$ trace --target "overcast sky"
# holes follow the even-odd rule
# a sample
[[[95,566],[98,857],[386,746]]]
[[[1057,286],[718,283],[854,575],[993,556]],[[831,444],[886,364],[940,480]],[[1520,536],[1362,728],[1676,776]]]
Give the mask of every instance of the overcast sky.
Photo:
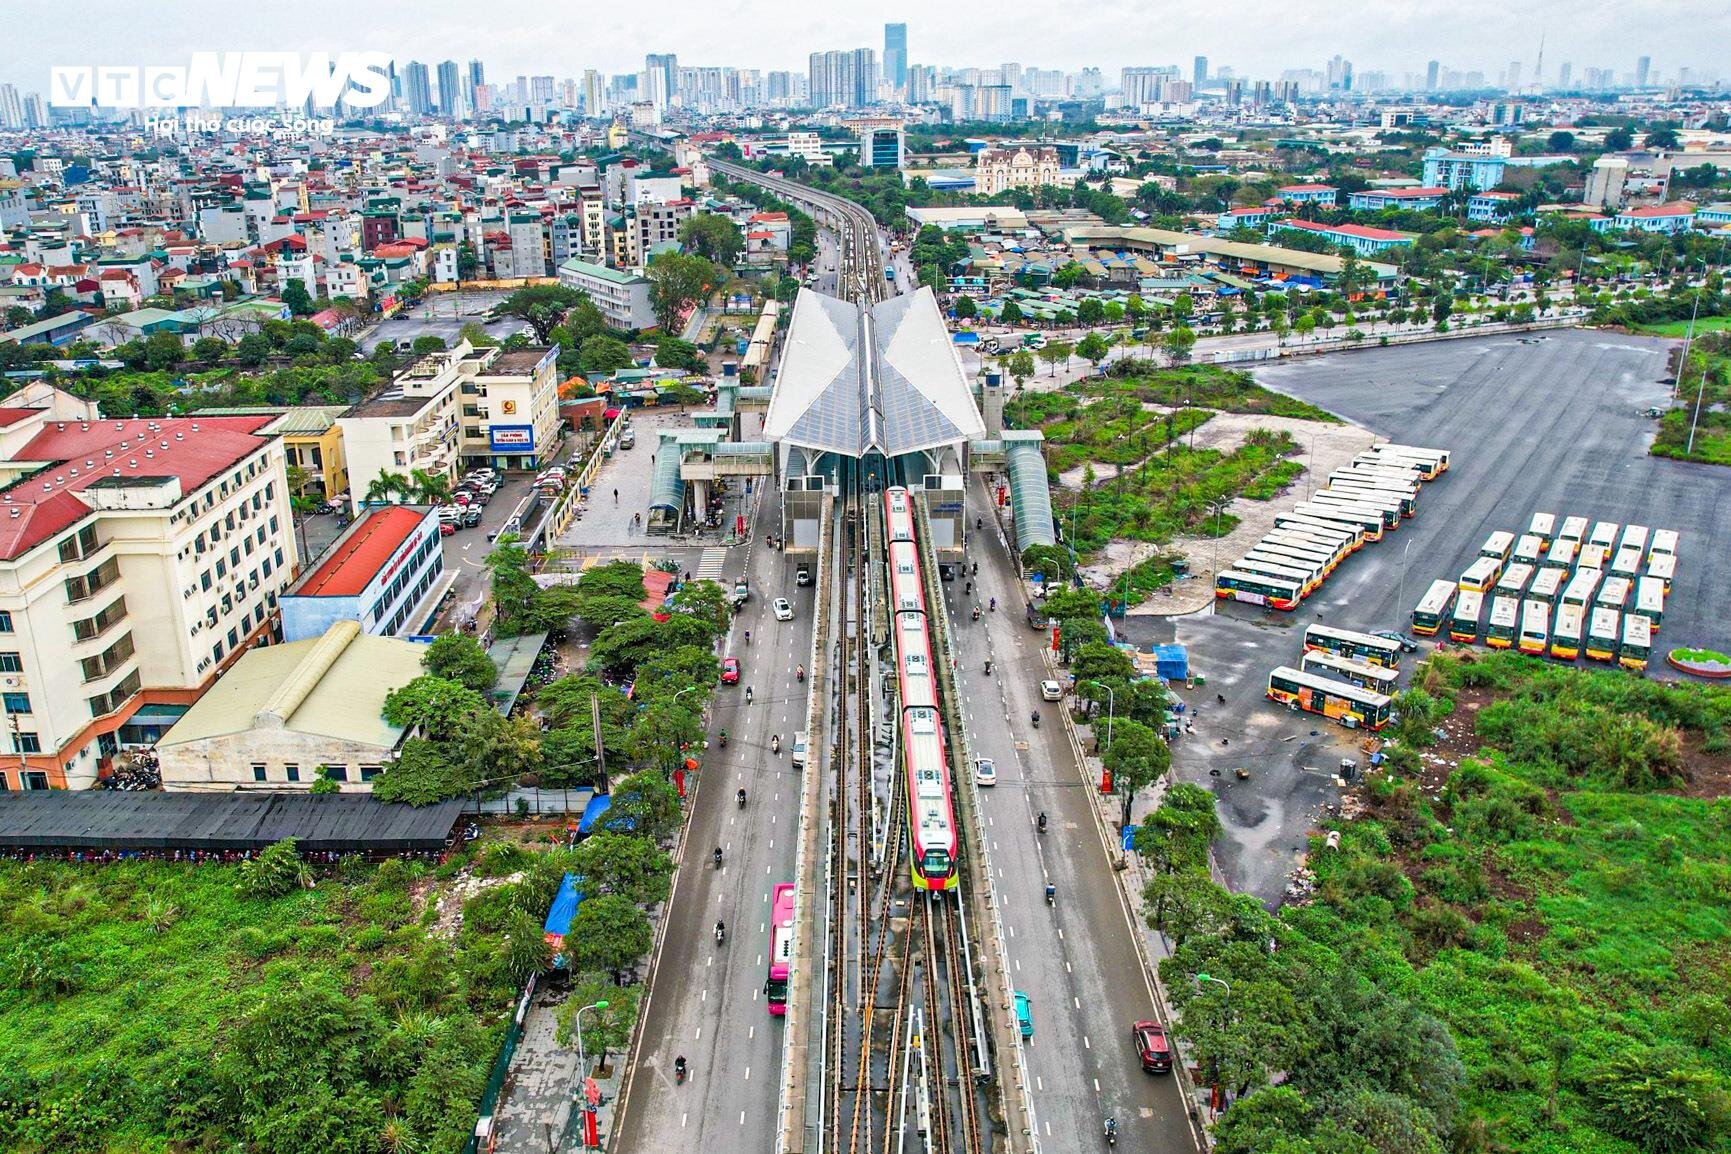
[[[991,67],[1007,61],[1048,68],[1103,67],[1113,78],[1122,65],[1180,64],[1186,72],[1197,53],[1252,79],[1275,78],[1286,68],[1322,67],[1332,54],[1343,53],[1359,71],[1384,70],[1395,83],[1434,57],[1446,68],[1484,71],[1491,80],[1514,59],[1530,78],[1543,30],[1545,78],[1570,60],[1577,80],[1586,66],[1632,71],[1638,55],[1649,55],[1662,76],[1682,66],[1724,70],[1731,47],[1731,1],[1715,0],[1338,0],[1328,3],[1177,3],[1142,0],[1001,0],[986,4],[914,4],[897,0],[882,8],[823,0],[661,0],[654,4],[560,0],[484,4],[475,0],[298,0],[275,4],[251,0],[11,0],[0,7],[0,80],[45,92],[50,65],[178,64],[195,50],[388,51],[401,60],[483,59],[490,83],[527,73],[572,77],[591,67],[610,73],[641,70],[645,52],[677,52],[682,64],[804,70],[811,51],[881,45],[884,20],[908,22],[910,63]]]

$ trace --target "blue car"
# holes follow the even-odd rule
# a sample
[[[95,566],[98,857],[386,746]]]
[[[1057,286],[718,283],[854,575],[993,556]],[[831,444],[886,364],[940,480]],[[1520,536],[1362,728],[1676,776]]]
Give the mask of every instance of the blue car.
[[[1031,1010],[1031,1001],[1027,995],[1020,991],[1014,991],[1014,1002],[1015,1012],[1021,1035],[1023,1039],[1031,1039],[1034,1035],[1034,1026]]]

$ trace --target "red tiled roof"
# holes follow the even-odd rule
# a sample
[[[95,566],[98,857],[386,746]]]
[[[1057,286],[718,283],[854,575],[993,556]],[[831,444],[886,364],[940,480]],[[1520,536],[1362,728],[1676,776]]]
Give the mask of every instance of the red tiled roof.
[[[1408,239],[1408,234],[1398,231],[1351,224],[1328,225],[1305,221],[1294,220],[1284,223],[1282,227],[1326,234],[1333,233],[1375,240],[1391,240]]]
[[[425,509],[401,506],[394,506],[374,510],[365,515],[339,547],[293,593],[297,596],[353,596],[360,593],[428,515]]]
[[[1332,192],[1337,191],[1336,187],[1324,184],[1294,184],[1280,187],[1277,191],[1284,193],[1307,192]]]
[[[1450,191],[1446,188],[1440,187],[1418,187],[1414,188],[1386,189],[1379,190],[1367,189],[1360,194],[1399,199],[1442,197]]]
[[[8,427],[41,412],[41,410],[24,407],[0,407],[0,427]]]
[[[14,559],[81,519],[91,511],[74,493],[117,474],[124,478],[177,476],[186,495],[191,493],[259,449],[266,441],[255,432],[274,419],[273,415],[204,418],[176,418],[51,422],[16,453],[15,460],[53,463],[0,492],[0,558]]]
[[[1638,218],[1650,218],[1693,215],[1695,209],[1693,205],[1686,203],[1675,203],[1631,209],[1621,212],[1619,216]]]

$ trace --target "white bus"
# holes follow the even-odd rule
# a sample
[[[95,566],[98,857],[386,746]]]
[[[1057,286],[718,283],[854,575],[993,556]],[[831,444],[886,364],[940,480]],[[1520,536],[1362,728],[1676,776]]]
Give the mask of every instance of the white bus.
[[[1565,517],[1557,536],[1571,538],[1580,543],[1586,536],[1589,523],[1587,518],[1578,516]]]
[[[1217,575],[1215,592],[1218,599],[1228,599],[1269,606],[1285,611],[1296,609],[1302,597],[1300,582],[1263,574],[1250,573],[1234,570],[1226,570]]]
[[[1331,572],[1333,559],[1329,554],[1319,552],[1312,548],[1292,546],[1265,536],[1252,547],[1252,552],[1287,558],[1302,566],[1314,566],[1324,578]]]
[[[1677,531],[1665,529],[1653,530],[1650,547],[1649,557],[1660,555],[1676,555],[1679,537]]]
[[[1395,671],[1368,663],[1341,657],[1324,651],[1305,651],[1301,658],[1301,671],[1326,674],[1341,678],[1355,686],[1391,696],[1398,690],[1398,675]]]
[[[1566,573],[1573,566],[1579,546],[1577,539],[1560,535],[1551,540],[1546,550],[1543,564],[1547,568],[1560,569]]]
[[[1606,547],[1591,543],[1582,544],[1577,561],[1577,571],[1584,570],[1604,571],[1608,567],[1609,557],[1609,552]]]
[[[1399,494],[1378,490],[1351,486],[1337,487],[1330,486],[1317,491],[1311,495],[1311,500],[1333,500],[1352,505],[1363,505],[1378,508],[1398,519],[1404,512],[1404,503]]]
[[[1649,534],[1649,530],[1645,526],[1630,524],[1624,527],[1618,543],[1618,552],[1632,548],[1640,554],[1645,554]]]
[[[1554,513],[1534,513],[1529,526],[1528,533],[1541,539],[1543,543],[1547,544],[1553,539],[1556,520]]]
[[[1625,615],[1622,639],[1617,658],[1621,666],[1638,671],[1644,671],[1650,655],[1652,627],[1647,618],[1634,613]]]
[[[1597,607],[1592,609],[1585,647],[1585,653],[1588,658],[1607,662],[1615,659],[1620,633],[1620,612],[1610,607]]]
[[[1557,609],[1550,647],[1550,655],[1558,660],[1573,661],[1579,656],[1583,632],[1584,611],[1580,606],[1566,605]]]
[[[1533,534],[1524,534],[1517,538],[1511,556],[1514,562],[1525,564],[1536,568],[1543,560],[1544,545],[1542,539]]]
[[[1507,649],[1513,646],[1517,630],[1521,603],[1512,597],[1497,597],[1492,600],[1490,614],[1486,632],[1486,643],[1489,647]]]
[[[1301,598],[1310,596],[1322,581],[1321,571],[1307,566],[1303,567],[1289,559],[1276,558],[1253,552],[1242,557],[1231,566],[1234,570],[1255,574],[1262,574],[1299,582]]]
[[[1649,575],[1639,578],[1636,587],[1634,613],[1649,620],[1651,631],[1658,631],[1663,617],[1665,596],[1663,584],[1658,578]]]
[[[1459,578],[1458,584],[1460,589],[1487,592],[1496,584],[1502,573],[1502,562],[1494,558],[1481,556],[1475,560]]]
[[[1630,546],[1619,547],[1609,569],[1610,575],[1633,580],[1639,573],[1642,557],[1641,549]]]
[[[1350,548],[1340,541],[1330,542],[1318,537],[1276,528],[1263,536],[1262,541],[1324,558],[1326,562],[1325,568],[1330,572],[1349,554]]]
[[[1449,636],[1451,640],[1470,644],[1478,641],[1480,620],[1484,595],[1476,591],[1460,591],[1449,621]]]
[[[1416,488],[1423,483],[1414,470],[1402,466],[1386,465],[1373,461],[1358,460],[1330,474],[1330,480],[1353,478],[1373,479],[1402,487]]]
[[[1549,640],[1549,606],[1542,602],[1528,599],[1523,604],[1518,648],[1521,653],[1541,655],[1547,651]]]
[[[1499,578],[1494,588],[1497,594],[1525,598],[1528,586],[1533,576],[1533,565],[1515,563],[1508,566]]]
[[[1621,611],[1625,606],[1632,588],[1632,583],[1629,579],[1613,576],[1605,579],[1594,601],[1594,605],[1612,608]]]
[[[1505,531],[1495,531],[1488,536],[1479,553],[1480,557],[1493,558],[1500,562],[1507,562],[1511,556],[1516,539],[1512,533]]]
[[[1338,522],[1331,519],[1313,517],[1289,512],[1276,514],[1275,525],[1277,529],[1301,533],[1341,544],[1349,552],[1356,552],[1364,544],[1364,531],[1356,525]]]
[[[1416,512],[1416,494],[1372,480],[1348,477],[1331,479],[1325,492],[1333,492],[1351,496],[1394,500],[1402,517],[1413,517]]]
[[[1669,595],[1676,567],[1676,558],[1674,554],[1661,554],[1650,555],[1647,571],[1647,576],[1657,579],[1662,583],[1666,594]]]
[[[1606,521],[1601,521],[1594,524],[1587,540],[1587,544],[1602,546],[1608,555],[1611,552],[1617,541],[1619,527],[1617,523]]]
[[[1383,529],[1393,529],[1398,527],[1401,515],[1398,501],[1387,503],[1371,498],[1329,490],[1319,490],[1311,495],[1309,504],[1326,507],[1330,506],[1352,512],[1374,512],[1380,518]]]
[[[1432,479],[1449,468],[1450,462],[1450,455],[1448,451],[1391,443],[1383,443],[1372,446],[1369,451],[1382,458],[1404,460],[1417,462],[1425,466],[1427,480]]]
[[[1308,650],[1321,650],[1391,668],[1398,666],[1402,651],[1399,643],[1379,636],[1315,624],[1306,627],[1302,644]]]
[[[1526,595],[1530,598],[1544,601],[1548,604],[1555,604],[1569,577],[1567,569],[1547,567],[1539,570],[1534,576]]]
[[[1412,612],[1412,629],[1414,633],[1430,636],[1436,635],[1446,622],[1457,591],[1455,584],[1444,580],[1438,580],[1433,582]]]
[[[1585,608],[1591,603],[1602,575],[1598,570],[1583,569],[1577,571],[1563,591],[1561,600],[1563,605],[1574,605]]]
[[[1365,541],[1378,541],[1382,539],[1384,528],[1384,520],[1379,510],[1354,510],[1341,506],[1332,506],[1325,503],[1305,502],[1294,506],[1293,515],[1313,517],[1327,521],[1333,521],[1356,527]],[[1275,523],[1280,523],[1278,516]]]

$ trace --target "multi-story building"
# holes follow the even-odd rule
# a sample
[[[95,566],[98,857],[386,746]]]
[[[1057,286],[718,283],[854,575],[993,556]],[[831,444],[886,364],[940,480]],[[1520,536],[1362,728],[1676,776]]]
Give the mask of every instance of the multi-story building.
[[[445,569],[437,507],[417,505],[372,509],[362,514],[321,554],[318,565],[301,576],[280,597],[283,641],[294,642],[319,637],[333,624],[344,619],[358,622],[363,633],[386,637],[418,634],[451,582],[444,579]]]
[[[1010,188],[1029,188],[1058,184],[1060,168],[1057,150],[1049,146],[1018,146],[1014,148],[985,148],[976,155],[975,192],[981,195],[992,195]]]
[[[1444,187],[1419,187],[1415,188],[1370,189],[1350,194],[1349,207],[1354,210],[1367,211],[1378,211],[1386,209],[1402,209],[1414,211],[1429,211],[1437,209],[1450,191]]]
[[[561,284],[585,292],[596,305],[613,328],[631,330],[652,328],[658,323],[649,298],[650,283],[645,277],[598,263],[580,260],[568,260],[557,270]]]
[[[884,27],[884,43],[883,66],[884,78],[898,97],[906,91],[908,66],[907,55],[907,25],[903,23],[886,23]]]
[[[305,406],[266,406],[202,409],[193,414],[200,417],[239,417],[264,416],[273,418],[260,432],[280,438],[287,469],[298,471],[289,473],[291,496],[340,498],[349,491],[348,473],[341,434],[337,421],[347,406]]]
[[[1507,165],[1504,156],[1466,154],[1433,147],[1424,154],[1422,181],[1424,185],[1452,190],[1465,189],[1488,191],[1502,182]]]
[[[1596,232],[1623,230],[1662,233],[1675,233],[1689,230],[1694,224],[1695,206],[1686,202],[1681,202],[1638,208],[1625,208],[1614,216],[1591,220],[1589,224]]]
[[[471,348],[465,340],[457,345],[462,434],[460,455],[464,466],[488,466],[502,470],[531,470],[549,463],[558,446],[557,347],[527,347],[508,351],[497,348]]]
[[[514,211],[507,216],[506,224],[512,255],[512,269],[515,276],[545,276],[547,264],[543,222],[540,212]]]
[[[50,392],[30,396],[39,406],[0,409],[0,468],[8,482],[0,494],[0,720],[0,773],[9,789],[88,788],[122,745],[152,742],[236,658],[275,629],[277,597],[298,567],[283,452],[277,439],[264,433],[270,416],[103,420],[90,405]]]
[[[1319,206],[1331,208],[1335,206],[1338,191],[1335,186],[1320,184],[1294,184],[1279,187],[1275,194],[1279,200],[1295,204],[1315,204]]]
[[[859,142],[859,162],[861,166],[899,169],[903,166],[905,141],[903,120],[887,118],[861,118],[848,121],[847,126],[857,131]]]
[[[1518,193],[1493,191],[1476,193],[1469,197],[1467,204],[1467,219],[1496,224],[1503,223],[1511,217],[1521,198]]]
[[[410,479],[417,471],[454,481],[459,453],[459,363],[469,348],[465,340],[455,349],[426,354],[396,376],[388,387],[378,395],[348,408],[338,420],[349,472],[351,502],[357,507],[366,502],[369,488],[384,475]]]
[[[1338,246],[1348,247],[1361,256],[1375,255],[1393,248],[1411,245],[1414,240],[1413,234],[1391,230],[1351,224],[1330,225],[1298,220],[1285,220],[1272,225],[1273,231],[1297,230],[1319,236]]]
[[[1584,189],[1583,203],[1590,207],[1616,209],[1623,203],[1630,165],[1626,158],[1614,156],[1601,156],[1595,162],[1587,177]]]
[[[833,107],[862,108],[875,102],[879,75],[877,55],[873,49],[864,48],[848,51],[832,51],[812,53],[809,58],[810,105],[820,109]]]

